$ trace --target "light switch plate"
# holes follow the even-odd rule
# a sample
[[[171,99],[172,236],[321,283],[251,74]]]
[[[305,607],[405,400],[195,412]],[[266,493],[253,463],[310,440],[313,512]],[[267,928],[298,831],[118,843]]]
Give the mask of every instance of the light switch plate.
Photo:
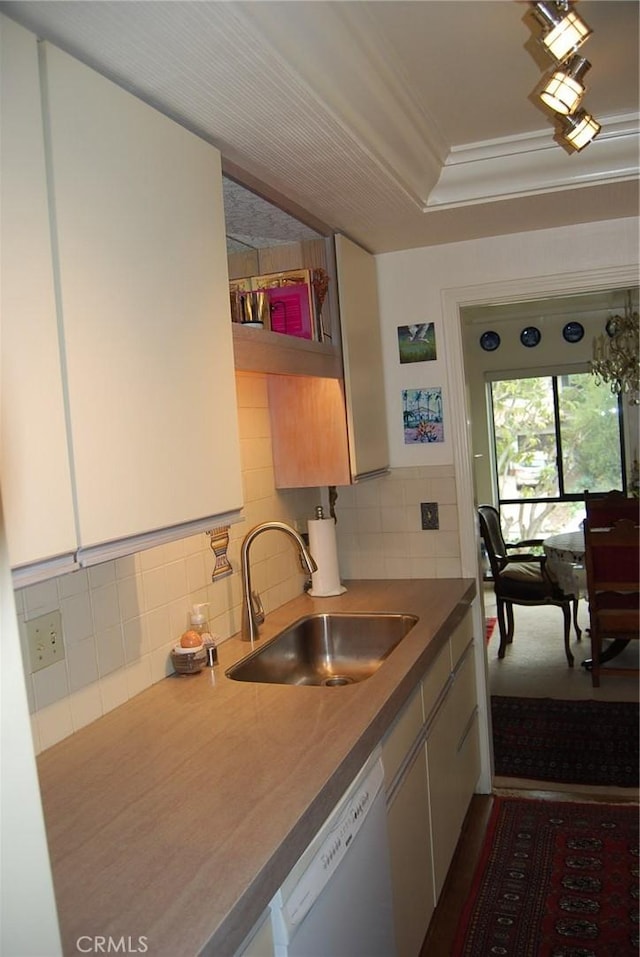
[[[61,612],[57,610],[34,619],[25,622],[29,652],[31,671],[33,673],[48,667],[65,658],[62,630]]]
[[[438,503],[421,503],[421,514],[422,530],[435,530],[439,529],[439,522]]]

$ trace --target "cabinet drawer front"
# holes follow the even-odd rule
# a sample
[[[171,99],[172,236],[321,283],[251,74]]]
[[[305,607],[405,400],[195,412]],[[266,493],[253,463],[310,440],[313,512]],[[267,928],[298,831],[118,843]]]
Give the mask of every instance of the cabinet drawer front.
[[[452,665],[455,668],[464,651],[472,639],[473,635],[473,624],[471,611],[469,611],[453,633],[450,639]]]
[[[466,728],[458,749],[458,765],[460,772],[461,799],[463,818],[466,812],[480,774],[479,716],[477,708]]]
[[[465,725],[470,714],[477,703],[477,694],[474,651],[470,648],[455,674],[454,693],[455,699],[461,713],[464,717],[464,723]]]
[[[427,720],[432,713],[448,682],[451,672],[450,649],[448,643],[442,650],[422,681],[422,689],[424,713]]]
[[[382,743],[382,756],[384,771],[385,788],[389,791],[392,782],[420,732],[423,722],[422,698],[419,689],[417,689],[398,717]]]

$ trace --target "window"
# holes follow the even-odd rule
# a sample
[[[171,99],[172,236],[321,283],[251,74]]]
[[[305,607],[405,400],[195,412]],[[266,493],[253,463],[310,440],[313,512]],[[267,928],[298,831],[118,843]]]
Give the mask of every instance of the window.
[[[505,537],[512,541],[540,537],[578,526],[584,516],[583,497],[585,488],[595,492],[617,488],[626,490],[622,430],[622,409],[620,401],[606,388],[597,385],[591,373],[573,373],[568,375],[505,379],[493,382],[490,387],[498,497]]]

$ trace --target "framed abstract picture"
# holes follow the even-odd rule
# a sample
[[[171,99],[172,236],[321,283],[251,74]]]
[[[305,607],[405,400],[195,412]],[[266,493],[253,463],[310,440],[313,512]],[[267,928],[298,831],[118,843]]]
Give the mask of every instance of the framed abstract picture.
[[[421,389],[410,389],[402,391],[404,438],[405,444],[426,443],[440,443],[444,441],[443,411],[442,404],[442,389],[438,387],[428,387]]]

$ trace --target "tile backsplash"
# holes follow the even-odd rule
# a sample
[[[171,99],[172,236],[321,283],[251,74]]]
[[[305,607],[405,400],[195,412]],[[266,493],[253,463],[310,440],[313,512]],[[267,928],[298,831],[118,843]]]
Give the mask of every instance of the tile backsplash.
[[[266,376],[238,372],[237,385],[245,520],[231,526],[228,554],[234,573],[212,583],[215,560],[207,534],[197,535],[15,591],[35,749],[40,752],[123,703],[172,672],[169,652],[187,626],[192,604],[207,601],[210,630],[224,640],[239,631],[241,618],[240,543],[248,530],[262,521],[281,519],[304,531],[320,499],[319,489],[277,490],[274,484]],[[398,468],[386,476],[351,487],[339,487],[336,509],[339,562],[341,578],[459,577],[460,571],[457,510],[453,466]],[[257,539],[252,554],[252,577],[267,612],[301,594],[304,580],[295,550],[285,536],[267,534]],[[65,659],[31,675],[24,622],[56,609],[61,611]],[[439,530],[422,531],[420,506],[422,501],[438,502]]]
[[[436,578],[459,577],[461,573],[458,515],[454,466],[398,467],[383,477],[340,489],[336,505],[337,525],[337,540],[341,575],[345,578],[371,579],[392,578]],[[438,530],[422,528],[422,504],[426,501],[437,506]]]

